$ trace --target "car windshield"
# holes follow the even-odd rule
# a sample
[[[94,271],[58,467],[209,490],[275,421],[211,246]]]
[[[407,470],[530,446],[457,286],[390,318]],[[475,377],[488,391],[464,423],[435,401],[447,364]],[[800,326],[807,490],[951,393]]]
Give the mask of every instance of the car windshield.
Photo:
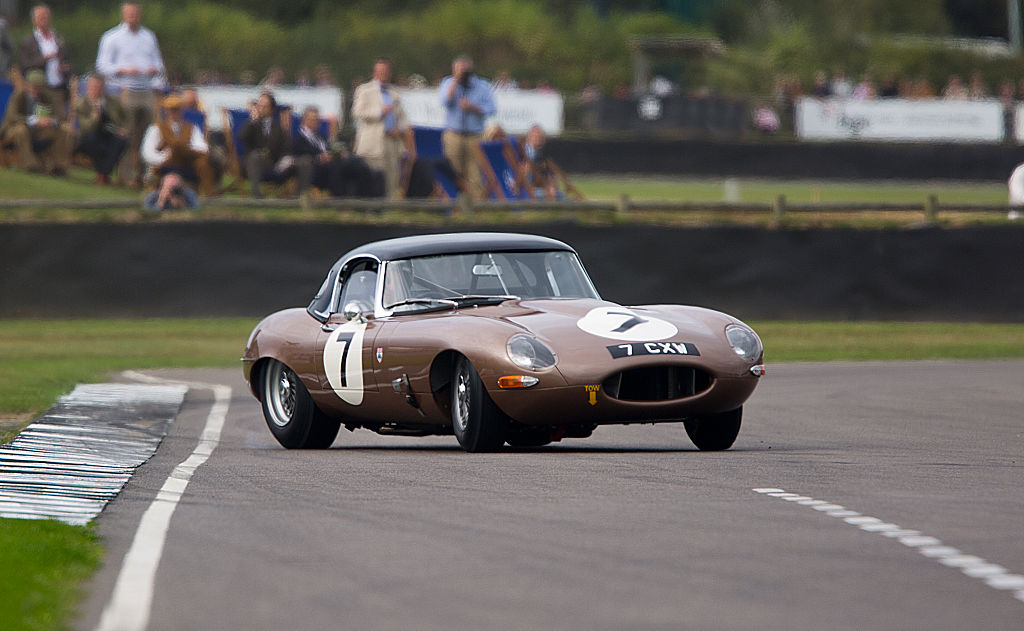
[[[383,306],[396,312],[477,302],[498,301],[511,298],[600,298],[575,254],[567,251],[536,251],[532,252],[493,252],[445,255],[393,260],[386,264]]]

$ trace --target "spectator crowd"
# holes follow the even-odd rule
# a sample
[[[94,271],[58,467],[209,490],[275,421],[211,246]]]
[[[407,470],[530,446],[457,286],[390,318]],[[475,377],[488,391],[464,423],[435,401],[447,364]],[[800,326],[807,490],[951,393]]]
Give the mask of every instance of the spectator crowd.
[[[453,62],[451,74],[439,80],[438,101],[445,111],[441,165],[417,159],[415,137],[392,77],[392,63],[384,57],[374,60],[371,79],[353,85],[351,114],[356,130],[350,148],[341,141],[336,118],[311,106],[298,113],[278,103],[273,90],[285,84],[284,70],[274,66],[257,82],[255,73],[245,72],[239,82],[259,88],[260,96],[249,104],[247,115],[220,132],[211,132],[195,88],[170,87],[157,36],[142,24],[142,5],[130,0],[121,6],[121,22],[101,35],[93,72],[81,78],[73,76],[67,43],[54,26],[52,8],[42,3],[31,8],[32,32],[13,47],[5,25],[0,20],[0,80],[12,80],[14,87],[0,125],[0,162],[35,173],[65,176],[73,163],[91,166],[99,186],[119,185],[147,191],[146,207],[161,209],[197,207],[199,198],[219,194],[225,179],[248,183],[243,190],[257,199],[271,186],[280,194],[309,198],[310,194],[340,197],[380,197],[429,196],[441,193],[432,173],[435,168],[450,177],[458,193],[480,200],[495,190],[493,181],[483,182],[479,149],[486,119],[495,113],[493,91],[516,87],[506,72],[494,84],[474,74],[472,60],[461,56]],[[525,196],[560,197],[547,161],[540,163],[522,152],[533,145],[525,141],[511,157],[512,178]],[[312,72],[300,71],[293,86],[334,86],[328,68],[320,64]],[[223,79],[208,70],[197,75],[197,84],[209,84]],[[415,74],[402,82],[409,87],[427,87],[426,79]]]

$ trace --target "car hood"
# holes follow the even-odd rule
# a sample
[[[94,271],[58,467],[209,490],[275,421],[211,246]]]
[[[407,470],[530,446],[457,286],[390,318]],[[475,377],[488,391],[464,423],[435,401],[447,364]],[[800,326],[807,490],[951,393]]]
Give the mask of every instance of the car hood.
[[[728,350],[725,359],[735,360],[724,334],[725,325],[739,321],[722,313],[698,307],[675,305],[624,306],[608,301],[589,299],[537,299],[507,302],[499,306],[480,308],[474,312],[462,311],[463,316],[470,314],[499,319],[536,336],[547,344],[558,354],[560,368],[569,363],[588,363],[611,360],[614,354],[610,347],[663,342],[693,345],[672,348],[676,350],[689,349],[692,358],[700,357],[709,358]],[[656,351],[659,346],[650,347]]]

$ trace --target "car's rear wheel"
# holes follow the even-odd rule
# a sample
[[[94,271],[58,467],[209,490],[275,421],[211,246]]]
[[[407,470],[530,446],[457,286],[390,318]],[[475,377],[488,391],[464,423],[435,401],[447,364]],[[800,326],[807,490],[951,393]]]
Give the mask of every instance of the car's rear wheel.
[[[451,413],[453,429],[458,441],[465,451],[474,452],[496,451],[504,444],[508,420],[495,405],[489,396],[477,372],[467,358],[460,356],[455,363],[452,385],[451,402]]]
[[[697,417],[683,421],[686,431],[692,442],[702,451],[718,451],[727,449],[732,446],[740,430],[742,414],[742,407],[728,412]]]
[[[281,445],[290,449],[324,449],[330,447],[337,435],[340,428],[340,422],[326,417],[316,406],[303,383],[293,371],[284,364],[275,360],[271,360],[261,371],[261,401],[264,414],[268,427]]]

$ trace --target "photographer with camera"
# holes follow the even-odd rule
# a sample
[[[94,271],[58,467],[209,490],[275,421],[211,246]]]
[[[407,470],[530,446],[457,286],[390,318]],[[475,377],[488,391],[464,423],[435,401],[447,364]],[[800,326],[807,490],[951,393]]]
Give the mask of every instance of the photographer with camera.
[[[178,173],[170,172],[162,177],[158,189],[149,193],[144,200],[144,209],[161,211],[168,210],[195,209],[199,208],[199,200],[195,191],[188,187],[183,178]]]
[[[451,163],[459,179],[465,182],[471,199],[480,199],[484,196],[482,179],[477,159],[480,150],[479,143],[486,119],[496,113],[491,83],[473,73],[473,60],[467,56],[460,56],[453,61],[452,74],[442,80],[439,90],[440,101],[445,110],[445,130],[442,137],[444,155]]]

